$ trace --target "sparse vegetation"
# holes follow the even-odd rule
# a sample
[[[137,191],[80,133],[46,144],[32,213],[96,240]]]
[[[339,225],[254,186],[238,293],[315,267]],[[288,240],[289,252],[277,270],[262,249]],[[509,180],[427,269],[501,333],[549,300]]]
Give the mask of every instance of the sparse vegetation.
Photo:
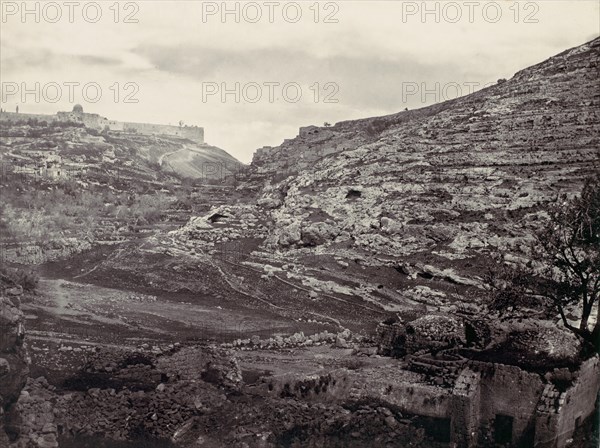
[[[556,312],[560,315],[563,325],[598,351],[600,347],[600,327],[598,320],[590,329],[590,319],[598,305],[600,292],[600,175],[587,180],[580,196],[568,201],[564,196],[560,202],[548,210],[549,220],[537,234],[531,251],[532,261],[526,265],[511,267],[500,264],[488,275],[488,283],[491,293],[491,307],[502,312],[518,313],[525,309],[540,308],[548,312]]]
[[[133,226],[151,224],[159,221],[175,199],[165,193],[138,193],[114,192],[107,189],[93,190],[82,189],[75,181],[65,181],[47,189],[33,189],[22,183],[13,184],[11,189],[3,189],[3,202],[0,206],[0,227],[3,231],[5,238],[11,238],[17,241],[34,241],[41,242],[67,235],[91,235],[101,224],[101,220],[110,220],[119,225],[129,225]]]
[[[537,245],[540,249],[538,261],[547,265],[542,273],[543,281],[540,293],[551,301],[561,315],[564,326],[600,350],[600,322],[596,322],[593,329],[589,329],[589,322],[594,309],[598,310],[598,304],[600,292],[600,174],[595,177],[587,180],[580,197],[559,205],[550,210],[550,222],[537,236]],[[570,323],[565,314],[566,307],[576,306],[580,313],[578,325]]]
[[[39,275],[32,269],[12,268],[2,265],[0,260],[0,277],[1,283],[10,286],[20,286],[27,291],[34,291],[39,281]]]

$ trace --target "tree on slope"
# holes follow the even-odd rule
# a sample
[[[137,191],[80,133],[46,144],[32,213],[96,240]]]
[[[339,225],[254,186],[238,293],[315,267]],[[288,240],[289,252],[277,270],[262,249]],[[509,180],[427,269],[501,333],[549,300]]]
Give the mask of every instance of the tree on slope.
[[[598,318],[600,295],[600,172],[585,182],[581,195],[570,200],[565,199],[548,210],[550,219],[535,236],[530,265],[510,269],[505,265],[493,269],[487,280],[491,293],[491,308],[502,311],[523,309],[541,301],[547,310],[559,314],[564,326],[600,352],[600,324]]]

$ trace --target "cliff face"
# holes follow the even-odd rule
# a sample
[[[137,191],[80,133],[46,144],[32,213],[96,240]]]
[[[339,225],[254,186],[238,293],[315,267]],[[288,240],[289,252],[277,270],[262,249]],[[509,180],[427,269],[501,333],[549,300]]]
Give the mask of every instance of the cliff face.
[[[4,426],[6,412],[17,399],[27,379],[29,359],[23,340],[24,336],[23,315],[20,309],[20,296],[22,292],[21,287],[7,284],[0,278],[0,446],[8,446],[8,441]]]
[[[396,259],[421,254],[448,269],[453,261],[477,257],[496,247],[516,254],[527,239],[522,229],[543,216],[541,205],[556,198],[559,193],[575,194],[579,191],[584,178],[598,168],[600,85],[598,74],[600,38],[517,73],[512,79],[468,96],[425,108],[384,117],[340,123],[333,127],[304,129],[300,136],[276,148],[263,150],[255,156],[252,166],[253,179],[279,181],[273,173],[288,171],[295,174],[277,185],[265,187],[260,203],[270,206],[273,225],[268,241],[274,247],[318,246],[344,248],[377,255],[381,258]]]

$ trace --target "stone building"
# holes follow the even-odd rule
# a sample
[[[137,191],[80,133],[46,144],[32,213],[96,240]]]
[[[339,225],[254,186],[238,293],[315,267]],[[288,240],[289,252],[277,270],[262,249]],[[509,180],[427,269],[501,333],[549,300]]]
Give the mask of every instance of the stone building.
[[[108,129],[114,131],[131,132],[148,135],[165,135],[179,137],[189,139],[199,143],[204,143],[204,128],[196,126],[176,126],[144,123],[122,122],[111,120],[94,113],[86,113],[81,105],[76,104],[72,111],[66,112],[61,111],[53,115],[14,113],[4,111],[0,113],[0,122],[8,122],[21,121],[31,119],[36,121],[57,122],[71,122],[80,123],[89,128],[100,130]]]
[[[600,359],[597,355],[584,361],[578,365],[540,370],[499,362],[491,362],[467,357],[461,350],[467,338],[460,335],[460,329],[467,326],[432,318],[426,322],[421,318],[414,323],[387,322],[378,328],[380,354],[405,357],[409,370],[420,374],[421,381],[411,380],[393,384],[385,399],[405,412],[426,417],[433,421],[441,441],[454,443],[456,447],[503,446],[546,448],[566,448],[576,429],[594,413],[600,387]],[[430,331],[441,326],[451,326],[451,335]],[[441,342],[448,343],[442,355],[431,355],[441,348]]]

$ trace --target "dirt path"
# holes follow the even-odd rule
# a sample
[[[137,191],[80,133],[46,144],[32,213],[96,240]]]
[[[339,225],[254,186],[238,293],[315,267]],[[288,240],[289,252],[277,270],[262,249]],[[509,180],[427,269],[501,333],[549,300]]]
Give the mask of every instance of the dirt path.
[[[50,332],[44,332],[33,330],[27,330],[27,339],[48,342],[61,343],[59,344],[69,345],[73,344],[106,348],[117,349],[135,350],[137,346],[129,345],[123,343],[115,344],[100,342],[96,342],[83,339],[58,337],[50,334]]]

